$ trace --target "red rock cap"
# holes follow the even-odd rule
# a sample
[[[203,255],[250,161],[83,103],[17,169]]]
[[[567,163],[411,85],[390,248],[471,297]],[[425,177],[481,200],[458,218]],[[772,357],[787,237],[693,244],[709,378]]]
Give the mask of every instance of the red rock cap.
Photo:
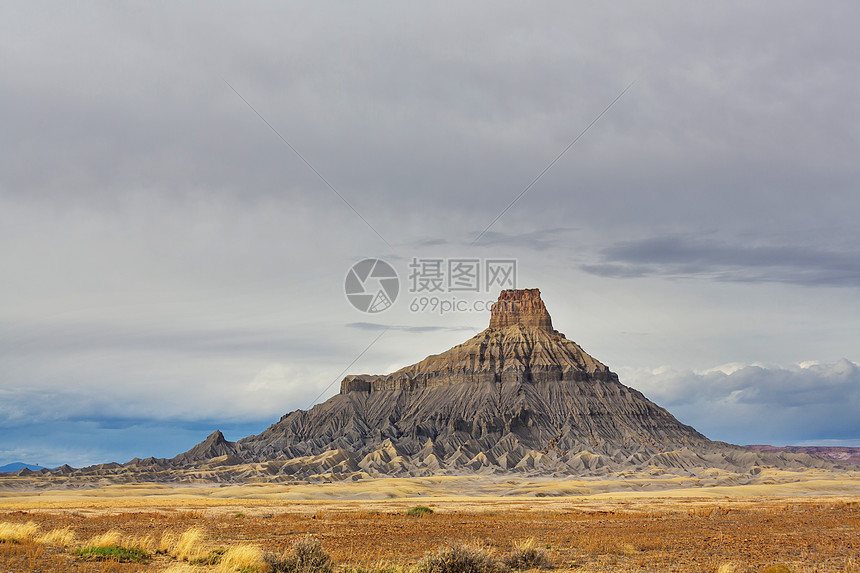
[[[501,291],[498,301],[491,306],[490,328],[504,328],[510,326],[519,325],[530,327],[542,328],[552,330],[551,318],[541,298],[539,289],[511,289]]]

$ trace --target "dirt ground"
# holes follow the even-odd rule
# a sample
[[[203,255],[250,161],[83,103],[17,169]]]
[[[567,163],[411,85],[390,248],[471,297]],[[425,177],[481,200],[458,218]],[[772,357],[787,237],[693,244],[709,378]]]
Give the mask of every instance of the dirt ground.
[[[637,498],[456,498],[328,501],[248,499],[183,498],[180,494],[149,497],[109,494],[64,499],[0,499],[0,524],[36,522],[42,532],[68,527],[74,532],[79,546],[92,537],[114,529],[129,537],[159,536],[166,531],[181,532],[196,526],[205,530],[206,543],[214,549],[250,543],[268,551],[281,551],[302,535],[316,536],[341,570],[356,573],[407,571],[424,553],[453,542],[466,542],[500,555],[530,537],[546,550],[558,571],[690,571],[724,573],[765,570],[781,564],[791,571],[860,572],[860,495],[745,497],[649,496]],[[0,572],[73,571],[163,571],[177,562],[165,555],[154,555],[147,564],[85,561],[72,555],[74,547],[64,548],[33,542],[0,542]],[[405,510],[420,503],[435,511],[423,517],[408,517]],[[198,571],[215,571],[210,567],[198,566]]]

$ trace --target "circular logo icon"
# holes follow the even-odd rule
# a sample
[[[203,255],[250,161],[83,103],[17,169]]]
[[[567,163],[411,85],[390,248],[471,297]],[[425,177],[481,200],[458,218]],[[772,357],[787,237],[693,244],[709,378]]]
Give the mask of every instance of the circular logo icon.
[[[345,294],[350,303],[358,310],[368,313],[378,313],[388,309],[395,301],[399,292],[399,278],[393,267],[382,259],[369,258],[358,262],[351,267],[347,274],[345,281]]]

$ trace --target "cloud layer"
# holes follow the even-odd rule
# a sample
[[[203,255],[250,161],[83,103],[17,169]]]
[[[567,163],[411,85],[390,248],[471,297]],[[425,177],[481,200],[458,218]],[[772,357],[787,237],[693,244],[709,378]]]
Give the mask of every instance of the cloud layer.
[[[630,241],[610,246],[602,250],[600,263],[583,265],[584,271],[601,276],[615,278],[652,276],[683,277],[694,277],[725,281],[750,282],[779,282],[809,286],[860,287],[860,258],[855,250],[836,251],[802,245],[781,245],[777,246],[736,244],[692,236],[669,236]]]
[[[847,360],[828,364],[806,363],[780,367],[774,366],[733,364],[702,372],[680,371],[664,368],[648,371],[622,370],[623,380],[675,414],[678,418],[714,439],[744,444],[761,443],[776,445],[792,445],[802,441],[823,443],[850,442],[860,436],[860,419],[856,416],[860,403],[860,365]]]

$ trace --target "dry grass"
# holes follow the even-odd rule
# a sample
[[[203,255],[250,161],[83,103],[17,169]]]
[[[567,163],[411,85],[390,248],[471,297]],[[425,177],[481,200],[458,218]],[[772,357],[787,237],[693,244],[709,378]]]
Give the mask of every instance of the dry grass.
[[[104,573],[161,572],[170,567],[182,573],[263,569],[262,558],[311,535],[330,553],[332,570],[347,573],[410,573],[426,553],[434,554],[447,544],[469,544],[501,560],[528,549],[540,550],[561,571],[665,571],[725,573],[763,573],[767,567],[784,562],[793,573],[858,573],[860,505],[855,497],[793,498],[733,500],[683,499],[630,500],[626,499],[536,499],[507,502],[494,500],[426,499],[420,501],[435,511],[430,519],[413,519],[404,513],[418,501],[306,503],[243,503],[225,499],[221,510],[191,511],[184,507],[128,506],[118,499],[119,509],[110,511],[79,505],[60,510],[0,512],[0,531],[32,531],[20,541],[0,543],[0,572],[62,571],[72,573]],[[78,544],[60,541],[66,535],[85,546],[92,541],[143,549],[152,556],[148,564],[82,561],[72,555]],[[235,551],[220,569],[216,548],[254,547],[262,552],[239,560]],[[534,538],[529,544],[522,541],[524,531]],[[283,563],[289,552],[278,557]]]
[[[217,573],[234,573],[239,572],[246,573],[259,571],[261,572],[268,569],[268,565],[264,559],[264,555],[261,548],[250,544],[243,544],[229,547],[222,556],[216,568]]]
[[[210,549],[205,543],[205,531],[199,527],[192,527],[178,535],[175,531],[163,531],[157,551],[168,555],[180,561],[191,561],[203,559],[209,554]]]
[[[199,567],[194,566],[183,563],[177,563],[169,566],[161,573],[201,573],[207,570],[206,569]]]
[[[20,523],[0,522],[0,541],[17,542],[32,540],[37,536],[40,530],[40,526],[32,521],[24,523]]]
[[[38,542],[43,544],[64,547],[69,547],[74,545],[76,540],[75,532],[68,526],[65,527],[53,529],[45,534],[38,538]]]
[[[103,547],[124,545],[123,540],[124,536],[122,532],[115,529],[111,529],[101,534],[94,536],[84,543],[84,547]]]
[[[543,548],[539,547],[534,538],[530,538],[517,544],[510,553],[501,560],[507,567],[518,570],[539,569],[547,569],[552,568],[552,562],[547,551]]]

